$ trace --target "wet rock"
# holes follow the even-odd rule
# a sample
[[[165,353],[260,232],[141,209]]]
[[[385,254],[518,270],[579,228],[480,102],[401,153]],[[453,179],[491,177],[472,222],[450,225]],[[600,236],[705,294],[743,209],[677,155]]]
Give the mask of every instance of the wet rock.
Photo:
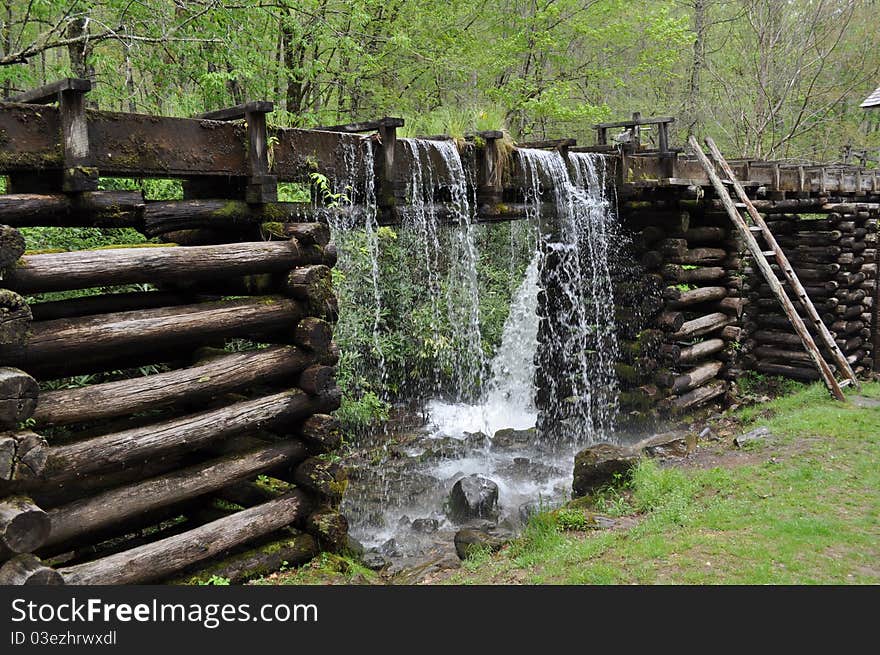
[[[475,518],[490,518],[496,516],[498,509],[498,485],[494,482],[476,474],[472,474],[461,479],[453,485],[449,498],[449,515],[454,520],[460,522]]]
[[[497,529],[489,529],[485,530],[470,528],[462,528],[454,535],[454,544],[458,557],[463,560],[476,551],[487,549],[494,552],[500,549],[513,538],[513,534],[507,530]]]
[[[406,515],[402,515],[398,521],[397,525],[401,528],[410,527],[412,522],[410,518]]]
[[[379,552],[386,557],[398,557],[402,555],[402,551],[396,539],[390,538],[379,547]]]
[[[476,449],[481,449],[490,444],[491,442],[490,438],[483,432],[465,432],[465,438],[464,440],[467,445],[469,450]]]
[[[639,452],[629,447],[603,443],[591,446],[581,451],[575,456],[574,475],[572,487],[574,497],[580,497],[591,493],[614,480],[615,474],[624,474],[630,470],[639,459]]]
[[[346,542],[346,549],[356,557],[360,557],[364,554],[365,550],[363,545],[356,539],[348,534]]]
[[[413,521],[411,526],[414,531],[425,534],[429,534],[437,531],[439,527],[439,521],[431,518],[421,518]]]
[[[769,428],[761,426],[742,435],[735,437],[734,442],[735,445],[740,448],[747,444],[764,440],[771,436]]]
[[[528,447],[535,441],[536,433],[535,427],[524,430],[518,430],[509,428],[496,431],[492,438],[491,443],[492,450],[506,451],[523,449]]]
[[[389,560],[382,554],[374,550],[370,550],[361,557],[361,563],[367,568],[376,571],[378,571],[384,568],[389,564]]]
[[[468,453],[469,447],[468,443],[464,440],[451,437],[445,437],[438,439],[434,439],[424,452],[417,458],[423,462],[442,459],[459,459],[465,457]]]
[[[542,505],[540,501],[528,501],[523,503],[518,507],[517,518],[522,525],[528,524],[532,517],[538,514],[542,511]]]

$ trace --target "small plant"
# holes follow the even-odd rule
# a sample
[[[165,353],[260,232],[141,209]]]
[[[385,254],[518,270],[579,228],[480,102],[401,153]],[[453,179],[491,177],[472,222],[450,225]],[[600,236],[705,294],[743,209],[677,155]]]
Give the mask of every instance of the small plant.
[[[588,529],[596,522],[588,514],[581,510],[569,508],[563,508],[556,511],[556,521],[559,528],[563,530],[583,531]]]
[[[231,583],[230,579],[225,577],[219,576],[215,574],[206,580],[198,583],[201,586],[229,586]]]

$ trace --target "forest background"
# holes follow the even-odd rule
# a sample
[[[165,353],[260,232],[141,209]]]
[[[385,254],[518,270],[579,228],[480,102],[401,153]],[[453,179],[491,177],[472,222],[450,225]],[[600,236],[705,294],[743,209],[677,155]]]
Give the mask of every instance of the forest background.
[[[675,116],[674,142],[681,144],[689,134],[712,135],[729,156],[834,162],[841,159],[843,146],[880,150],[880,111],[864,111],[858,105],[880,82],[880,0],[488,0],[478,3],[462,0],[3,0],[0,4],[0,95],[5,98],[66,76],[92,79],[91,106],[103,109],[185,117],[255,99],[275,101],[272,123],[303,128],[393,115],[405,118],[404,136],[445,133],[455,136],[482,129],[506,129],[514,139],[574,137],[583,145],[594,142],[593,123],[626,118],[632,113]],[[420,324],[418,280],[399,274],[407,268],[407,240],[390,228],[380,229],[379,263],[388,292],[381,322],[374,320],[362,281],[370,266],[363,242],[354,235],[338,285],[345,314],[338,333],[344,355],[339,374],[347,396],[341,415],[354,427],[386,418],[389,403],[450,356],[428,336],[439,327]],[[497,347],[511,294],[528,258],[508,256],[511,226],[503,225],[478,231],[481,327],[487,356]],[[131,231],[33,229],[28,232],[29,247],[72,249],[139,240]],[[140,187],[153,199],[179,196],[177,182],[107,180],[105,188]],[[383,378],[369,377],[381,356]]]

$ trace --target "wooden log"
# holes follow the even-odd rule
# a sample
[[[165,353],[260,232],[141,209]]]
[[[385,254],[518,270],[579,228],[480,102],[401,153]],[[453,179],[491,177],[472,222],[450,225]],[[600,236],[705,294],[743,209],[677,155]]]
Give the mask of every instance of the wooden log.
[[[682,348],[677,344],[664,344],[659,347],[659,354],[663,361],[669,364],[674,364],[678,362],[680,358]]]
[[[24,585],[62,585],[64,581],[60,573],[47,566],[35,555],[29,553],[17,555],[0,566],[0,585],[13,585],[17,586]]]
[[[723,363],[716,361],[711,361],[700,365],[692,369],[685,374],[675,377],[670,386],[670,392],[673,394],[680,394],[700,386],[717,376],[723,367]]]
[[[631,362],[640,358],[653,356],[657,351],[664,338],[664,333],[660,330],[646,329],[638,332],[633,340],[618,339],[618,345],[622,361]]]
[[[766,374],[786,377],[801,381],[810,382],[817,381],[821,378],[819,373],[814,367],[799,367],[762,361],[758,361],[755,366],[758,371]]]
[[[330,241],[331,236],[329,227],[326,224],[318,222],[310,223],[286,223],[282,224],[282,230],[287,237],[292,237],[303,243],[312,243],[321,246],[326,246]]]
[[[66,583],[79,585],[96,584],[106,585],[142,583],[164,578],[198,562],[211,558],[229,549],[251,541],[276,530],[306,518],[310,501],[298,490],[280,498],[208,523],[192,530],[89,562],[61,569],[60,572]]]
[[[671,301],[673,308],[679,308],[691,305],[723,299],[727,294],[727,288],[720,286],[700,287],[688,290],[683,290],[675,286],[665,288],[662,295],[666,300]]]
[[[34,378],[19,369],[5,367],[0,369],[0,430],[10,430],[16,428],[18,424],[31,417],[36,407],[39,390],[37,383]]]
[[[299,377],[297,386],[310,394],[316,395],[324,393],[335,386],[336,372],[336,367],[317,364],[304,369]]]
[[[50,511],[51,531],[45,545],[60,544],[72,538],[103,529],[162,507],[195,498],[273,469],[303,460],[306,455],[306,447],[300,441],[286,441],[223,457],[130,485],[114,489],[61,506]]]
[[[672,263],[687,265],[708,265],[722,263],[727,257],[727,250],[719,248],[697,248],[695,249],[689,249],[683,252],[674,254],[668,257]]]
[[[321,550],[338,552],[346,547],[348,535],[348,522],[344,515],[329,507],[321,507],[310,514],[306,521],[305,528],[307,532],[314,536]]]
[[[162,373],[77,388],[44,392],[34,414],[37,425],[49,425],[56,426],[123,416],[174,405],[190,404],[256,384],[269,385],[290,378],[315,363],[319,357],[316,353],[306,352],[294,346],[273,346],[265,349],[225,354],[200,365]]]
[[[634,242],[637,247],[641,249],[647,249],[654,243],[663,238],[666,234],[665,230],[656,226],[647,226],[637,233],[634,238]]]
[[[848,335],[860,332],[864,327],[866,327],[864,323],[860,321],[854,321],[838,320],[840,321],[835,321],[828,326],[837,336]]]
[[[315,538],[310,534],[300,532],[290,528],[285,528],[280,537],[226,557],[217,562],[187,573],[168,581],[171,584],[194,585],[203,584],[212,579],[221,578],[227,580],[232,584],[240,584],[252,579],[266,576],[281,569],[293,567],[306,563],[320,552]]]
[[[684,255],[688,250],[688,244],[686,240],[682,238],[676,239],[668,238],[662,240],[657,244],[657,248],[665,258],[680,257]]]
[[[145,204],[141,192],[119,191],[99,191],[70,194],[14,194],[0,195],[0,222],[19,227],[45,226],[50,227],[89,227],[112,228],[131,227],[143,231],[143,212]]]
[[[127,368],[119,363],[140,360],[166,361],[176,355],[174,348],[210,340],[236,337],[257,338],[278,334],[294,334],[292,328],[304,314],[300,301],[281,297],[268,296],[215,302],[40,322],[33,324],[25,343],[0,345],[0,360],[21,368],[36,376],[67,375],[110,368]],[[312,349],[318,352],[327,352],[327,344]]]
[[[5,552],[14,554],[31,552],[43,545],[49,536],[51,524],[49,515],[39,507],[29,498],[25,496],[10,496],[0,500],[0,553]]]
[[[285,290],[289,295],[302,300],[306,303],[309,313],[320,318],[329,318],[333,321],[338,314],[338,304],[333,289],[331,269],[323,265],[318,265],[297,268],[290,272],[286,281]]]
[[[298,345],[314,352],[327,352],[331,345],[333,334],[333,329],[331,324],[321,319],[314,317],[306,317],[298,322],[294,331],[293,342]]]
[[[299,486],[333,502],[337,502],[341,499],[348,482],[347,470],[337,463],[315,457],[311,457],[299,464],[293,471],[293,481]]]
[[[739,341],[743,336],[743,332],[742,328],[736,326],[730,325],[723,328],[721,332],[721,336],[724,340],[729,341]]]
[[[44,321],[98,314],[113,313],[161,307],[190,304],[203,300],[216,300],[220,298],[199,297],[194,294],[168,291],[148,291],[93,295],[62,300],[36,303],[30,305],[34,321]]]
[[[699,387],[687,393],[672,399],[670,404],[673,410],[679,412],[687,410],[705,403],[726,393],[729,384],[725,381],[715,380],[701,387]]]
[[[676,340],[687,340],[702,336],[721,329],[729,324],[733,321],[727,314],[720,312],[716,312],[685,322],[671,337]]]
[[[49,448],[44,438],[32,432],[23,431],[15,433],[9,432],[0,435],[0,481],[14,482],[38,479],[42,476],[46,465]]]
[[[662,267],[662,273],[665,278],[680,283],[686,283],[709,282],[723,279],[727,273],[723,267],[703,267],[687,268],[682,265],[676,264],[667,264]]]
[[[152,425],[130,429],[51,448],[44,476],[48,480],[59,481],[68,480],[117,465],[133,465],[148,459],[196,449],[210,443],[276,422],[301,419],[312,413],[328,411],[325,398],[310,396],[299,390],[291,390],[254,399],[238,402],[228,406],[168,420]]]
[[[7,269],[11,270],[26,250],[26,244],[24,236],[16,229],[8,225],[0,224],[0,271],[4,271],[8,273]],[[0,199],[5,198],[1,194]]]
[[[296,240],[184,247],[172,246],[148,247],[124,247],[31,255],[23,256],[16,267],[8,272],[4,280],[5,286],[20,293],[37,293],[124,284],[175,282],[185,275],[187,280],[211,280],[239,275],[288,271],[298,265],[315,263]]]
[[[798,347],[802,347],[802,342],[799,336],[792,333],[775,330],[759,330],[754,333],[754,337],[758,342],[785,346]]]
[[[677,363],[682,364],[691,364],[721,351],[725,345],[724,339],[715,338],[706,340],[688,347],[681,348]]]
[[[342,430],[337,418],[327,414],[314,414],[305,420],[299,428],[298,434],[310,447],[320,452],[329,452],[339,447],[342,442]]]
[[[0,345],[7,344],[16,344],[25,340],[32,321],[32,313],[25,299],[16,293],[6,289],[0,289]]]
[[[747,304],[747,300],[743,298],[731,297],[727,297],[711,305],[710,308],[730,315],[736,317],[740,317],[743,313],[744,309]]]
[[[657,326],[669,332],[676,332],[681,329],[685,322],[685,317],[682,312],[672,311],[669,311],[660,313],[655,321]]]
[[[760,360],[777,360],[781,362],[802,364],[806,366],[812,366],[812,360],[810,355],[804,350],[799,351],[781,348],[773,346],[758,346],[753,352],[756,358]]]
[[[690,228],[685,232],[672,233],[672,237],[679,237],[685,239],[689,246],[699,244],[716,243],[722,241],[727,238],[728,232],[725,228],[716,226],[695,226]]]
[[[147,236],[155,236],[177,231],[207,228],[226,231],[257,226],[268,222],[284,230],[285,223],[312,219],[316,210],[307,203],[281,202],[256,205],[230,199],[187,199],[183,200],[149,202],[144,209],[144,231]],[[322,208],[317,208],[318,212],[323,209],[325,216],[334,213]]]

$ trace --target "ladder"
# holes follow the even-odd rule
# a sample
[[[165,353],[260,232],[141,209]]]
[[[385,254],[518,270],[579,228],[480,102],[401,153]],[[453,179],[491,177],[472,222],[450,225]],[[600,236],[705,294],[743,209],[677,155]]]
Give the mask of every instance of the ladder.
[[[711,138],[706,137],[705,141],[714,160],[726,177],[726,181],[721,179],[694,136],[689,136],[689,144],[709,178],[718,196],[767,282],[778,300],[829,390],[837,400],[845,401],[841,387],[849,385],[859,388],[857,379],[834,337],[822,320],[795,273],[790,263],[763,219],[747,196],[743,187]],[[838,369],[846,379],[839,384],[805,324],[768,261],[767,256],[773,256],[791,290],[800,302],[805,313],[819,335]],[[739,212],[725,184],[731,184],[753,225],[749,224]],[[761,234],[769,250],[762,250],[754,234]]]

